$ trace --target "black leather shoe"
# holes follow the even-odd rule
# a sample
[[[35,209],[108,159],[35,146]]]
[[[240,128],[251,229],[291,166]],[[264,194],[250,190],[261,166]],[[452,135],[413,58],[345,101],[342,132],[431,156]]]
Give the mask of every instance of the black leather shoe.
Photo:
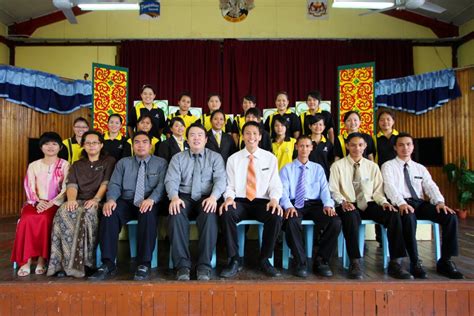
[[[298,277],[305,278],[308,276],[307,267],[306,265],[301,264],[297,264],[294,270],[293,274]]]
[[[97,281],[101,281],[109,278],[110,277],[115,275],[117,270],[116,268],[112,270],[105,264],[102,264],[94,274],[88,277],[88,280]]]
[[[333,275],[333,273],[327,261],[323,260],[321,257],[317,257],[314,263],[314,268],[313,266],[314,273],[315,273],[321,276],[328,277],[332,277]]]
[[[209,281],[211,277],[211,269],[207,267],[201,267],[197,268],[197,280],[204,281]]]
[[[420,261],[419,259],[416,263],[412,263],[410,266],[410,273],[416,278],[421,279],[425,279],[427,278],[427,274],[422,265],[421,259]]]
[[[464,278],[463,274],[459,271],[457,270],[456,266],[453,261],[449,260],[438,260],[436,269],[438,273],[451,279],[462,279]]]
[[[267,259],[262,262],[260,267],[261,269],[267,276],[272,277],[277,277],[281,276],[281,274]]]
[[[222,271],[220,275],[220,277],[227,278],[231,278],[237,275],[238,272],[242,271],[242,266],[240,260],[236,258],[233,258],[227,266]]]
[[[150,269],[148,266],[144,265],[139,265],[135,273],[134,278],[135,281],[142,281],[149,280],[151,274]]]
[[[359,260],[354,260],[350,263],[349,267],[348,276],[351,279],[362,279],[363,277],[362,272],[360,266]]]
[[[409,272],[402,268],[401,264],[394,260],[389,261],[388,270],[388,274],[392,277],[398,279],[414,279],[414,278]]]
[[[180,268],[179,268],[176,275],[176,279],[179,281],[189,281],[190,279],[190,269],[186,267],[182,267]]]
[[[64,278],[68,275],[64,272],[66,271],[59,271],[54,275],[58,278]]]

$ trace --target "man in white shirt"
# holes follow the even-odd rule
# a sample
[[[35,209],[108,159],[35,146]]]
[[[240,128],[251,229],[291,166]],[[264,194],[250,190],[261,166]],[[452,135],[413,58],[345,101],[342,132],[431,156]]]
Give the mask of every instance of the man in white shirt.
[[[359,262],[361,257],[358,244],[359,227],[362,219],[373,220],[387,228],[389,248],[391,258],[388,268],[389,275],[398,279],[413,279],[412,275],[401,267],[402,258],[406,256],[406,250],[402,234],[402,227],[400,215],[388,202],[384,196],[382,175],[377,164],[362,157],[367,145],[363,135],[359,133],[352,133],[345,139],[349,155],[335,162],[331,167],[329,184],[332,197],[338,206],[336,210],[342,221],[343,231],[347,246],[348,255],[350,259],[349,278],[362,279],[362,273]]]
[[[401,133],[397,136],[394,148],[398,156],[382,165],[382,173],[384,181],[384,190],[391,203],[397,207],[401,215],[406,248],[411,262],[411,273],[418,278],[426,278],[426,273],[422,266],[418,256],[416,236],[417,219],[424,219],[439,223],[442,227],[442,241],[441,257],[437,264],[437,272],[453,279],[462,279],[463,275],[457,269],[450,257],[458,255],[457,230],[457,218],[454,211],[445,205],[443,196],[426,168],[422,165],[411,160],[414,147],[412,136],[406,133]],[[428,197],[429,201],[424,201],[424,194]]]
[[[256,122],[246,122],[242,129],[245,148],[229,157],[226,168],[227,176],[227,187],[224,195],[225,201],[218,211],[222,218],[229,265],[221,272],[221,277],[229,278],[235,276],[241,269],[241,259],[238,254],[238,241],[236,224],[242,220],[255,219],[264,223],[262,246],[260,252],[260,267],[264,273],[272,277],[280,276],[279,271],[274,268],[268,260],[272,255],[276,241],[281,229],[283,211],[279,205],[279,201],[282,195],[282,184],[278,172],[277,158],[272,154],[259,148],[258,144],[262,136],[260,124]]]

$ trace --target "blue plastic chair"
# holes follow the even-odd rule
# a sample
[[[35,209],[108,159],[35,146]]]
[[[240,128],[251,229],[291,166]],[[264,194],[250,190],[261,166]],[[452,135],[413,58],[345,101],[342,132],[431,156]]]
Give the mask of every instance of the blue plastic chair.
[[[216,267],[217,261],[216,250],[216,246],[213,251],[213,254],[211,260],[211,267],[214,268]],[[169,269],[173,269],[174,267],[173,261],[172,258],[172,253],[171,246],[170,244],[169,261]],[[194,220],[189,222],[190,225],[196,225],[196,221]]]
[[[435,242],[435,256],[437,262],[441,257],[441,250],[440,231],[440,225],[437,223],[433,222],[429,220],[417,220],[417,224],[427,224],[432,225],[433,234],[433,238]]]
[[[237,226],[237,230],[239,249],[239,257],[244,257],[245,241],[245,226],[248,225],[258,225],[258,232],[260,249],[262,245],[263,231],[264,225],[263,223],[256,220],[243,220],[236,224]],[[272,256],[273,257],[269,258],[269,261],[273,266],[274,262],[274,255],[272,252]]]

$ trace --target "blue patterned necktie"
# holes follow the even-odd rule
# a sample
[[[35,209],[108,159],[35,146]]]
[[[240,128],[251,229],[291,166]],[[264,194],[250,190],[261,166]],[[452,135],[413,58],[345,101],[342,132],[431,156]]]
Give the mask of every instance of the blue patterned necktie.
[[[141,203],[144,199],[145,189],[145,178],[146,162],[144,161],[140,161],[138,173],[136,182],[137,180],[135,191],[134,200],[133,204],[138,207],[139,207]]]
[[[294,203],[295,208],[300,208],[304,207],[305,195],[305,180],[306,166],[302,165],[299,167],[301,171],[298,180],[296,188],[295,199],[295,205]]]
[[[201,190],[201,177],[200,154],[193,154],[194,162],[192,178],[191,197],[194,201],[198,201],[202,197]]]

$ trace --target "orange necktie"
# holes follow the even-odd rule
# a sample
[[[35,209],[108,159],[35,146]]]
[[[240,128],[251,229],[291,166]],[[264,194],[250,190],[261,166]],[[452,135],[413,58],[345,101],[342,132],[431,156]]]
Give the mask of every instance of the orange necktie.
[[[248,172],[247,177],[246,194],[246,198],[251,201],[253,201],[256,197],[256,187],[257,189],[256,182],[256,176],[254,164],[254,157],[251,153],[249,156]]]

